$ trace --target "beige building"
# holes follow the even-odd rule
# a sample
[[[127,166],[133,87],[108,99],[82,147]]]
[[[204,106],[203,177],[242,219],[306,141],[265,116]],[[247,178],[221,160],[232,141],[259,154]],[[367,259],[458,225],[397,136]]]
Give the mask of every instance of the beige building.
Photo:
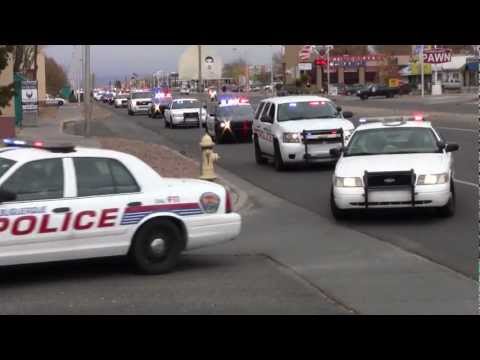
[[[43,51],[39,50],[37,56],[37,70],[38,92],[38,98],[41,99],[45,99],[46,95],[46,80],[45,59],[45,55],[41,52]],[[57,95],[55,94],[50,94],[53,95]]]

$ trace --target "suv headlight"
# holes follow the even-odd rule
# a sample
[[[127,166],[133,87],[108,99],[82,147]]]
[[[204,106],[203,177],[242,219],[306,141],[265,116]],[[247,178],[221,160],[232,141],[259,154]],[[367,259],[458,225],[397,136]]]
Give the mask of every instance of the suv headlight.
[[[335,186],[338,187],[363,187],[363,185],[362,181],[360,177],[335,177]]]
[[[419,175],[417,182],[417,185],[429,185],[444,184],[448,182],[449,178],[449,177],[448,173],[442,173],[440,174],[433,174]]]
[[[283,142],[286,143],[300,143],[300,139],[301,137],[299,133],[283,133]]]
[[[348,141],[351,136],[353,132],[353,130],[344,130],[344,133],[343,133],[345,144]]]

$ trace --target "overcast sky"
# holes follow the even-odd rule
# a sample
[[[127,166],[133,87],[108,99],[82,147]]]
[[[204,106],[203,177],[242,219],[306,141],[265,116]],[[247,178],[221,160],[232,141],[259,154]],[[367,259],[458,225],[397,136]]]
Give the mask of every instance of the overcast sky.
[[[189,45],[99,45],[91,47],[92,70],[96,75],[98,79],[103,79],[111,77],[117,77],[121,78],[134,72],[138,74],[150,74],[154,71],[158,70],[171,71],[177,71],[177,63],[182,53]],[[223,59],[225,63],[237,58],[241,55],[251,64],[269,64],[271,57],[273,51],[280,52],[280,45],[274,45],[273,48],[268,45],[211,45]],[[79,52],[79,47],[70,45],[50,45],[45,49],[45,53],[49,56],[53,57],[68,70],[75,55],[78,60]],[[236,52],[232,48],[237,48]]]

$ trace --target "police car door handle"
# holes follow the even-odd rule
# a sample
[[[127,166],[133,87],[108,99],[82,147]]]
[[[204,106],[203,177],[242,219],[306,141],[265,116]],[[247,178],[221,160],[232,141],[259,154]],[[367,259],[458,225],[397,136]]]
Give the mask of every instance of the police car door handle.
[[[128,203],[127,206],[140,206],[143,204],[140,202],[130,202],[132,203]]]
[[[70,208],[66,207],[61,207],[63,208],[56,208],[52,210],[55,213],[63,213],[70,212]]]

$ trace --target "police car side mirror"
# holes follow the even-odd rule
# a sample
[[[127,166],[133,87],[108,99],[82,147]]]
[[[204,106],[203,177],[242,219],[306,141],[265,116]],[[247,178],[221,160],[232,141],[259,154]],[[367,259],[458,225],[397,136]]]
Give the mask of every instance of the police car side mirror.
[[[459,145],[455,143],[449,143],[451,144],[447,144],[445,147],[446,152],[451,152],[459,150]]]
[[[353,112],[348,111],[344,111],[343,113],[343,117],[346,118],[352,118],[353,116]]]
[[[12,201],[16,200],[16,194],[12,192],[2,189],[0,189],[0,203]]]
[[[338,148],[331,148],[329,152],[331,156],[335,158],[339,158],[341,154],[342,150]]]

